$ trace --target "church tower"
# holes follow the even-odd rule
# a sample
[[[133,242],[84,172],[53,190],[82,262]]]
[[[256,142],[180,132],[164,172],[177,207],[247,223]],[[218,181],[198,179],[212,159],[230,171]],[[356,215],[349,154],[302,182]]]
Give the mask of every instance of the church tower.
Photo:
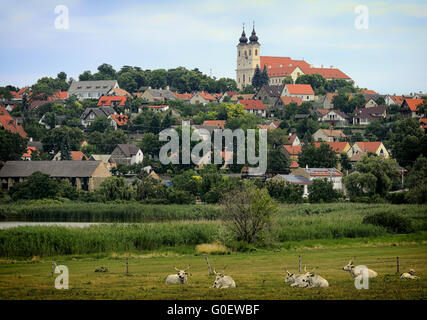
[[[243,31],[237,46],[237,63],[236,76],[237,88],[242,89],[246,86],[251,85],[254,73],[257,66],[261,69],[260,62],[260,45],[255,30],[255,26],[253,26],[253,30],[251,35],[249,39],[249,44],[245,32],[243,25]]]

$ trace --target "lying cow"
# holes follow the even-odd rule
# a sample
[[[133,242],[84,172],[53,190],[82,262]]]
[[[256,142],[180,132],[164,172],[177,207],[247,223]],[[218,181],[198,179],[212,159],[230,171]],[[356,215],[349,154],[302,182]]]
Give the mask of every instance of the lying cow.
[[[406,272],[401,274],[401,278],[404,279],[411,279],[415,280],[420,278],[419,277],[414,275],[415,274],[415,270],[411,269],[406,273]]]
[[[348,264],[345,266],[343,268],[344,271],[348,271],[353,278],[356,278],[360,273],[360,271],[356,274],[355,269],[356,267],[358,271],[359,270],[362,270],[362,266],[354,266],[353,261],[354,260],[350,260]],[[377,277],[378,273],[373,270],[369,269],[368,270],[368,278],[373,278]]]
[[[172,274],[167,276],[166,280],[166,284],[187,284],[188,282],[187,278],[188,276],[187,270],[188,271],[190,267],[190,264],[185,270],[181,270],[175,267],[174,265],[175,270],[179,272],[176,274]]]
[[[290,273],[287,269],[286,272],[287,274],[285,280],[285,284],[288,283],[291,285],[289,286],[299,286],[302,284],[301,280],[304,275],[305,274],[296,274]]]
[[[322,277],[311,272],[307,272],[307,273],[303,275],[300,281],[301,281],[302,285],[299,286],[302,287],[306,287],[310,288],[315,287],[329,287],[329,284],[327,280]]]
[[[214,283],[213,288],[221,288],[219,289],[228,288],[232,288],[236,287],[236,285],[233,279],[229,276],[224,275],[224,273],[217,273],[215,269],[214,268],[214,273],[216,276]]]

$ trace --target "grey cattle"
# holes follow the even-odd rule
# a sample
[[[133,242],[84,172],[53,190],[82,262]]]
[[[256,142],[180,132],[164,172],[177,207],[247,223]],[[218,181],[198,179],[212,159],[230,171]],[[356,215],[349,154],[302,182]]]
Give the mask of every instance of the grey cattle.
[[[354,260],[350,260],[348,264],[345,266],[343,268],[344,271],[348,271],[353,278],[355,278],[360,274],[356,274],[355,272],[355,268],[361,269],[359,268],[362,266],[354,266],[353,261]],[[369,269],[368,270],[368,278],[373,278],[377,277],[378,273],[373,270]]]
[[[301,287],[306,287],[310,288],[315,287],[329,287],[329,284],[327,280],[322,277],[311,272],[306,272],[301,279],[302,284]]]
[[[301,284],[301,280],[304,275],[305,274],[296,274],[290,273],[287,269],[286,272],[287,274],[285,280],[285,284],[288,283],[291,285],[289,286],[298,286]]]
[[[414,280],[419,279],[419,277],[414,275],[415,274],[415,270],[411,269],[406,273],[406,272],[401,274],[401,278],[404,279],[410,279]]]
[[[190,265],[186,268],[188,269],[181,270],[175,267],[174,265],[175,270],[179,272],[176,274],[172,274],[167,276],[166,280],[166,284],[187,284],[188,282],[187,278],[188,276],[187,270],[188,271],[190,267]]]
[[[224,273],[217,273],[215,269],[214,268],[214,273],[216,276],[213,287],[216,288],[224,289],[225,288],[232,288],[236,287],[235,281],[229,276],[224,275]]]

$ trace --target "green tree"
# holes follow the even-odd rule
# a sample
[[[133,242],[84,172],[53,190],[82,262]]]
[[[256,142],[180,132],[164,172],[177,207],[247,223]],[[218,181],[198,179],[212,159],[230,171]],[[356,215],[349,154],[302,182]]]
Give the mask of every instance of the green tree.
[[[5,162],[11,160],[20,160],[27,147],[27,140],[23,138],[19,135],[6,130],[0,130],[0,162]]]
[[[338,160],[337,156],[335,152],[329,145],[325,143],[321,143],[319,147],[317,147],[313,144],[303,146],[302,151],[298,158],[298,162],[300,167],[305,167],[307,166],[311,168],[333,168],[337,166]]]
[[[126,183],[125,178],[121,177],[114,176],[107,178],[102,182],[98,191],[105,201],[118,200],[131,200],[134,195],[134,191],[132,187]]]
[[[267,228],[271,222],[271,218],[277,209],[277,207],[265,188],[259,189],[252,185],[248,185],[242,188],[234,190],[224,195],[222,203],[224,209],[223,218],[226,226],[233,234],[237,241],[243,241],[250,244],[261,242]]]
[[[58,182],[50,178],[51,177],[47,174],[39,172],[35,172],[22,182],[20,182],[15,184],[10,188],[9,193],[13,200],[26,199],[35,199],[50,198],[54,198],[58,195],[59,187]]]
[[[341,197],[341,193],[334,189],[333,188],[333,182],[326,179],[314,179],[312,184],[308,186],[308,190],[309,194],[308,198],[311,203],[324,202],[332,202],[336,201]]]

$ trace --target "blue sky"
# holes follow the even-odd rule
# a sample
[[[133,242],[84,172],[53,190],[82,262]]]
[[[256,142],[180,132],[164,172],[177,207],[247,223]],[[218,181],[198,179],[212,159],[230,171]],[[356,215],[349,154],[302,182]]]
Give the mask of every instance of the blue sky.
[[[390,1],[302,0],[297,1],[273,0],[197,0],[173,1],[169,0],[115,1],[53,0],[35,1],[0,1],[0,85],[12,84],[18,86],[30,85],[43,76],[54,76],[62,70],[75,79],[86,69],[95,72],[98,65],[108,62],[118,70],[123,65],[139,66],[144,69],[171,68],[182,66],[189,68],[197,68],[216,77],[235,77],[236,59],[236,48],[243,21],[250,30],[254,20],[261,45],[261,55],[282,56],[305,60],[311,64],[338,67],[352,78],[358,86],[375,90],[381,93],[403,93],[427,91],[427,1]],[[69,11],[69,30],[58,30],[54,27],[57,16],[54,11],[57,5],[66,5]],[[365,5],[369,11],[369,29],[357,29],[354,22],[358,15],[354,9],[359,5]]]

